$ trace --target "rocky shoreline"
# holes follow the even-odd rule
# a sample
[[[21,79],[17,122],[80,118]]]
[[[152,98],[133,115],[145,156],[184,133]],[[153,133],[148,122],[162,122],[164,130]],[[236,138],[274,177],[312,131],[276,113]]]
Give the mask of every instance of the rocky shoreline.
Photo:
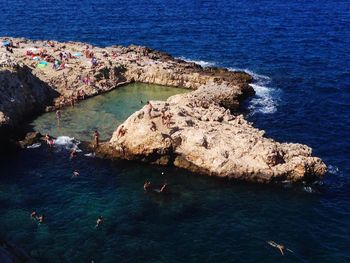
[[[196,64],[173,58],[167,54],[144,47],[131,46],[127,47],[117,46],[101,48],[77,42],[33,41],[25,39],[2,38],[3,43],[9,43],[1,48],[0,61],[0,131],[4,134],[2,138],[8,139],[9,130],[19,127],[30,116],[72,105],[83,99],[109,91],[121,85],[133,82],[140,82],[192,89],[189,93],[173,96],[166,101],[153,101],[129,117],[115,132],[110,141],[101,144],[96,150],[97,155],[103,158],[137,160],[163,165],[174,165],[197,173],[254,182],[298,181],[321,178],[326,173],[326,166],[321,159],[312,156],[312,149],[302,144],[279,143],[264,136],[264,132],[255,128],[239,114],[239,107],[244,99],[254,94],[254,89],[249,85],[253,77],[243,72],[234,72],[218,68],[203,68]]]

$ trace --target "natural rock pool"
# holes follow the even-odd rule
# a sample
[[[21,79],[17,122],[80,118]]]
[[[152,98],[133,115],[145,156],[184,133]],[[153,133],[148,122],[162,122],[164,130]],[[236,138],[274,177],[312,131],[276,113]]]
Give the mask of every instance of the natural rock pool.
[[[106,140],[110,138],[112,134],[120,124],[134,112],[140,109],[149,100],[164,100],[173,95],[189,91],[186,89],[175,88],[148,84],[134,83],[124,86],[122,86],[110,92],[81,102],[74,107],[64,108],[61,112],[62,115],[60,123],[57,122],[55,112],[46,113],[34,120],[31,124],[34,130],[38,131],[43,134],[47,133],[55,137],[64,135],[75,138],[79,140],[87,141],[92,139],[92,134],[95,129],[98,129],[102,140]]]

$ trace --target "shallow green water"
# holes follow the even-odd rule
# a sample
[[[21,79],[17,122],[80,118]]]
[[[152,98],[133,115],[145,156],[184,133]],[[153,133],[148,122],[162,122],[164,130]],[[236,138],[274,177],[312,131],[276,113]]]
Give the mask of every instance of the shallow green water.
[[[35,130],[45,134],[47,133],[55,137],[66,135],[84,141],[91,140],[93,131],[98,128],[102,141],[110,138],[114,130],[129,116],[134,112],[138,110],[149,100],[164,100],[173,95],[189,91],[185,89],[174,88],[156,85],[137,83],[132,84],[120,87],[110,92],[81,102],[74,107],[69,107],[61,110],[62,116],[60,122],[57,122],[55,112],[44,114],[31,123]]]

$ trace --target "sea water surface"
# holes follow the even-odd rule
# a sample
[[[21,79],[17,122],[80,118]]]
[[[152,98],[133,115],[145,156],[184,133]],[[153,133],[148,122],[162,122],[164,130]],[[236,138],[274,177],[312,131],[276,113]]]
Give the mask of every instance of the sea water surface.
[[[0,2],[0,35],[45,39],[84,41],[100,46],[138,44],[166,51],[175,56],[194,61],[205,66],[212,65],[246,70],[256,78],[253,86],[258,94],[246,103],[247,117],[258,127],[267,131],[267,135],[280,141],[300,142],[311,146],[315,155],[320,156],[328,165],[329,171],[321,186],[261,186],[220,180],[188,173],[182,170],[157,167],[127,162],[109,162],[87,157],[81,152],[76,160],[69,162],[67,144],[50,153],[44,146],[23,151],[0,166],[0,236],[19,244],[41,262],[165,262],[350,262],[350,182],[349,177],[350,135],[350,6],[349,1],[239,0],[173,1],[149,0],[51,1],[5,0]],[[168,181],[171,193],[165,196],[145,195],[141,186],[146,179],[158,184]],[[282,257],[277,250],[267,245],[265,240],[273,240],[284,244],[293,251]],[[47,222],[40,226],[30,220],[29,214],[34,210],[47,215]],[[100,230],[93,229],[98,215],[105,216],[105,224]],[[80,169],[81,178],[70,179],[73,169]]]

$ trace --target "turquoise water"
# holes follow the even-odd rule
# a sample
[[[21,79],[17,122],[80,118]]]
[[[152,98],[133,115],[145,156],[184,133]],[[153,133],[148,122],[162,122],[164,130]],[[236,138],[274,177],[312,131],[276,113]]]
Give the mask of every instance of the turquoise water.
[[[123,121],[130,115],[144,106],[148,100],[164,100],[173,95],[189,91],[186,89],[174,88],[156,85],[134,83],[124,86],[122,86],[108,93],[81,102],[73,107],[65,108],[61,110],[61,118],[60,122],[57,121],[55,112],[51,112],[43,115],[34,120],[30,125],[37,131],[43,134],[49,134],[54,137],[63,136],[73,137],[80,140],[87,141],[91,140],[93,131],[97,129],[99,132],[102,140],[106,140],[110,138],[112,134]]]

